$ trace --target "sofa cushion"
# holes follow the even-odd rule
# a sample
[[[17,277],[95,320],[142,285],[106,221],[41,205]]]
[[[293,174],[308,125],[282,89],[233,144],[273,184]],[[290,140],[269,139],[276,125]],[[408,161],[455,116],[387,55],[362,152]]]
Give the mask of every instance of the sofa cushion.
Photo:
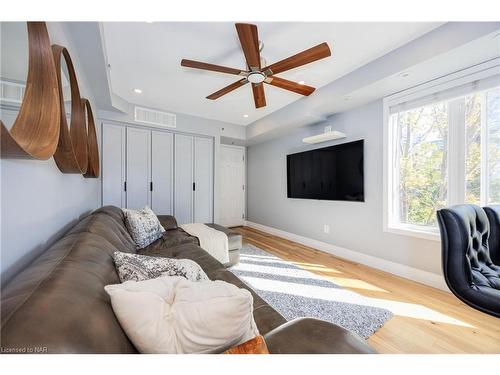
[[[166,231],[176,229],[178,228],[177,222],[174,216],[168,215],[159,215],[157,216],[161,224],[164,228]]]
[[[171,354],[194,353],[218,353],[251,339],[259,334],[252,313],[252,297],[250,293],[231,284],[220,281],[204,281],[195,283],[184,278],[167,276],[139,282],[129,281],[122,284],[105,286],[105,289],[111,297],[113,308],[124,330],[141,353],[164,353]]]

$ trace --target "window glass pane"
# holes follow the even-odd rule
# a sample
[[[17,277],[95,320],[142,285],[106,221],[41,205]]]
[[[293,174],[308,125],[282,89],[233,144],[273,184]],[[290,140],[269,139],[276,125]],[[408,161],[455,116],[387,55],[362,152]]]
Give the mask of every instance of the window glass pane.
[[[481,104],[482,94],[475,94],[465,97],[465,151],[466,155],[465,162],[465,179],[466,177],[465,202],[467,203],[481,205],[481,116]]]
[[[487,109],[486,114],[488,141],[488,180],[489,180],[487,204],[500,203],[500,87],[486,92],[486,105]]]
[[[399,173],[398,189],[399,199],[399,208],[397,214],[401,223],[425,226],[436,226],[436,210],[446,206],[448,193],[447,188],[447,169],[448,111],[446,102],[441,102],[404,112],[399,113],[397,125],[398,136],[397,153]]]

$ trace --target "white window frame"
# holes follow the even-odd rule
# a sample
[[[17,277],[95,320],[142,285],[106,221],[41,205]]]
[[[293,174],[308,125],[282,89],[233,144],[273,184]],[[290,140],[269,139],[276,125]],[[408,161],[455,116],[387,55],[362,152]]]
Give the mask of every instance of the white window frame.
[[[473,92],[482,91],[492,87],[500,85],[500,58],[495,58],[486,62],[451,74],[384,98],[383,105],[383,228],[385,232],[439,241],[440,237],[438,228],[427,228],[415,225],[395,222],[392,213],[396,212],[395,207],[398,203],[396,186],[399,181],[398,174],[399,170],[395,164],[394,151],[397,140],[396,127],[390,123],[390,108],[410,101],[414,101],[452,89],[458,93],[455,97],[460,98]],[[446,99],[449,103],[449,118],[450,124],[448,131],[449,150],[448,155],[448,205],[463,203],[463,198],[465,194],[465,139],[461,134],[465,134],[465,118],[459,114],[463,113],[461,99]],[[482,121],[481,138],[482,154],[486,156],[487,142],[483,142],[486,137],[486,121]],[[487,174],[481,173],[481,197],[487,197]],[[487,157],[482,157],[482,163],[487,163]],[[453,158],[453,155],[461,155],[461,158]],[[461,87],[468,87],[461,93]]]

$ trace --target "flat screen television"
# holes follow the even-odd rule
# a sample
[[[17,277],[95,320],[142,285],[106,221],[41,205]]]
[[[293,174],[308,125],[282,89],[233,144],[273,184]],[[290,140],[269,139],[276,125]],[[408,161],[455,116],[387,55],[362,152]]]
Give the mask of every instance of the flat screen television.
[[[364,201],[364,173],[363,169],[364,159],[364,140],[355,141],[293,154],[287,155],[287,198],[295,198],[325,200],[360,201]]]

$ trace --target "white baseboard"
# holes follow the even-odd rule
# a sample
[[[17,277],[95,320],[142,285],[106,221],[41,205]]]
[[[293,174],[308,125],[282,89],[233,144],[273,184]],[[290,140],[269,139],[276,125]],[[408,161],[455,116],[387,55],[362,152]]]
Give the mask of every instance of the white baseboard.
[[[313,239],[295,234],[271,227],[249,221],[245,221],[245,225],[304,245],[308,246],[344,259],[362,264],[402,277],[445,291],[450,292],[442,275],[429,272],[398,263],[376,257],[351,250]]]

